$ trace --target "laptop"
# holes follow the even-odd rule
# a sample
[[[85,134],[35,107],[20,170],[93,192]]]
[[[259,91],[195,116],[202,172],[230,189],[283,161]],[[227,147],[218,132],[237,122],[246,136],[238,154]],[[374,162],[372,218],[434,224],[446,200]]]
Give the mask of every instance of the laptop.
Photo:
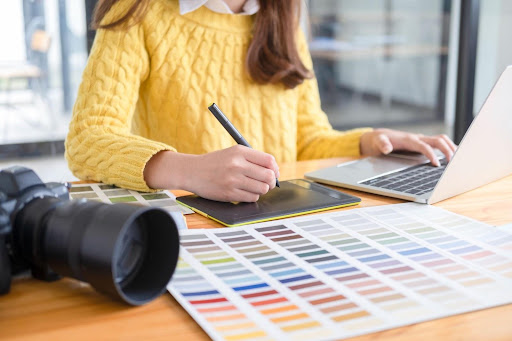
[[[369,157],[306,173],[305,178],[322,183],[423,203],[432,204],[476,188],[504,177],[512,173],[512,66],[508,66],[499,78],[478,114],[473,121],[449,163],[441,159],[442,154],[437,150],[442,166],[434,168],[426,157],[412,153],[394,153],[385,156]]]

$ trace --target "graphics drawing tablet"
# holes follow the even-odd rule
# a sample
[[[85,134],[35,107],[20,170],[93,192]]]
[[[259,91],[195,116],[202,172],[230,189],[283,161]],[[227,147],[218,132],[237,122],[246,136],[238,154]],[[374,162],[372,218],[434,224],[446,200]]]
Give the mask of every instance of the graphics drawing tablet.
[[[207,199],[194,195],[178,197],[176,201],[200,214],[216,221],[226,226],[236,226],[284,218],[359,204],[361,199],[303,179],[296,179],[280,182],[281,187],[273,189],[266,194],[261,196],[259,200],[251,203],[245,202],[220,202]]]

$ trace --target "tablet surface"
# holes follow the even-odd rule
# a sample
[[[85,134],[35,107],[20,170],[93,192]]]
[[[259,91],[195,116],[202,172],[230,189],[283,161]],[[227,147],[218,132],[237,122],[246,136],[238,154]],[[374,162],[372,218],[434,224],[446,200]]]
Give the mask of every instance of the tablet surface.
[[[359,204],[361,199],[303,179],[280,181],[281,187],[275,188],[264,195],[256,202],[252,203],[242,202],[238,203],[214,201],[193,195],[178,197],[177,202],[192,209],[196,212],[227,226],[235,226],[266,221],[337,208]]]

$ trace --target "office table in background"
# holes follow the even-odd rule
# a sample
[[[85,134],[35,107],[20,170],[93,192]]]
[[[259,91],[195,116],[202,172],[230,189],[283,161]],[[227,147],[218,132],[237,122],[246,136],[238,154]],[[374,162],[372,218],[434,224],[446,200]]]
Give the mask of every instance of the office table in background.
[[[90,286],[71,279],[64,279],[51,284],[28,278],[14,280],[10,294],[0,297],[0,339],[70,339],[75,340],[96,338],[100,339],[133,340],[167,339],[172,338],[192,340],[208,340],[209,338],[180,305],[167,293],[149,304],[139,307],[127,307],[95,292]],[[512,315],[512,304],[460,315],[353,338],[349,340],[406,340],[429,339],[454,340],[502,340],[512,338],[512,324],[508,323]],[[499,225],[512,222],[512,175],[493,183],[434,205],[492,225]],[[339,163],[348,159],[333,159],[281,164],[280,171],[282,180],[302,177],[305,172]],[[362,198],[362,204],[353,208],[347,208],[343,210],[397,203],[404,201],[348,190],[342,190]],[[186,216],[189,228],[213,228],[221,225],[197,214]],[[179,196],[188,192],[174,191]]]

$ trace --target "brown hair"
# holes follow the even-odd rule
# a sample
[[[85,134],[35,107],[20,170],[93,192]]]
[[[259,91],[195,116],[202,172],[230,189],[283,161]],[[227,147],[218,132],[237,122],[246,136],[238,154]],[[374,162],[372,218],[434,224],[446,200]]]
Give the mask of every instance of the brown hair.
[[[254,35],[248,50],[246,61],[246,66],[249,74],[254,81],[262,84],[282,82],[287,88],[293,88],[302,83],[305,79],[312,78],[312,72],[305,67],[300,58],[297,48],[295,39],[300,13],[300,0],[259,0],[260,9],[256,15],[254,26]],[[134,2],[124,15],[112,22],[104,24],[100,23],[110,9],[118,0],[100,0],[95,7],[92,25],[93,29],[102,28],[112,28],[129,22],[133,24],[140,21],[143,17],[147,9],[150,0],[134,0]]]
[[[111,22],[105,24],[101,24],[101,22],[113,5],[121,0],[99,0],[96,4],[93,15],[91,26],[93,29],[97,29],[102,28],[107,29],[114,28],[121,25],[126,24],[131,20],[130,24],[132,25],[142,20],[144,16],[148,6],[150,0],[134,0],[132,6],[128,9],[124,15]]]

